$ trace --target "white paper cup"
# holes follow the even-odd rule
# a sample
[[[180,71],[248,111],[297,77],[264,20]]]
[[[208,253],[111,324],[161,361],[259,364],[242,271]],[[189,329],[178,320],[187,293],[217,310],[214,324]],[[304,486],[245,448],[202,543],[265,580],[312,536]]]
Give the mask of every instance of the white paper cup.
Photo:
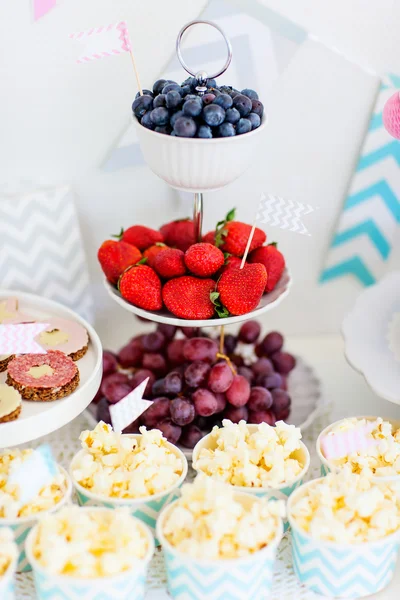
[[[291,509],[294,503],[305,493],[306,489],[322,479],[307,482],[292,494],[288,502],[288,518],[290,523],[292,535],[292,554],[294,571],[301,583],[307,585],[315,592],[329,597],[355,599],[378,593],[390,583],[395,570],[400,544],[400,531],[377,541],[353,544],[344,544],[316,539],[300,528],[291,515]]]
[[[145,534],[148,542],[148,550],[145,557],[137,560],[134,568],[115,576],[98,578],[80,578],[63,575],[55,575],[47,571],[45,567],[39,564],[33,555],[33,545],[37,531],[37,525],[31,530],[26,542],[26,552],[33,569],[37,596],[37,600],[86,600],[145,600],[145,586],[148,567],[154,552],[154,542],[152,534],[148,527],[138,519],[135,518]],[[87,511],[99,511],[108,509],[91,507],[79,509]]]
[[[331,424],[324,429],[319,435],[316,442],[316,451],[321,463],[321,475],[324,476],[331,472],[339,472],[345,465],[337,465],[327,459],[323,454],[321,446],[321,440],[334,428],[347,419],[345,418]],[[388,483],[393,482],[400,482],[400,474],[393,476],[372,476],[371,479],[376,482],[384,482]],[[349,418],[355,418],[359,420],[364,419],[368,421],[376,421],[378,417],[370,416],[358,416]],[[397,430],[400,426],[400,421],[392,419],[382,419],[385,421],[389,421]]]
[[[182,474],[173,486],[164,491],[146,498],[128,499],[110,498],[106,496],[94,493],[80,485],[74,478],[73,473],[76,462],[86,451],[82,450],[77,453],[72,460],[70,467],[70,475],[75,488],[79,505],[84,506],[95,506],[109,508],[118,508],[125,507],[129,508],[131,515],[138,518],[146,524],[151,530],[154,536],[156,536],[156,521],[161,510],[167,505],[179,497],[181,487],[187,475],[188,467],[187,461],[182,451],[172,444],[167,442],[169,448],[182,462]],[[141,434],[125,434],[127,437],[140,438]],[[159,543],[156,538],[155,542],[158,547]]]
[[[15,573],[17,566],[17,559],[15,559],[10,565],[6,572],[3,576],[0,576],[0,600],[14,600],[15,597],[14,592],[14,583]]]
[[[276,487],[265,487],[261,488],[242,486],[232,486],[239,492],[245,492],[261,498],[268,498],[272,500],[282,500],[286,502],[291,493],[302,484],[310,465],[310,454],[305,444],[300,442],[301,447],[294,455],[304,466],[301,472],[295,479],[284,483]],[[192,466],[197,473],[204,473],[200,469],[196,469],[195,464],[201,450],[205,448],[214,450],[216,447],[215,441],[211,436],[211,432],[199,441],[193,449],[192,460]],[[247,426],[251,433],[253,433],[258,430],[258,425],[254,424],[248,424]],[[288,521],[283,519],[285,533],[289,527]]]
[[[268,597],[272,582],[276,552],[283,534],[283,521],[279,518],[275,537],[269,545],[254,554],[241,558],[221,560],[206,560],[191,558],[175,549],[166,539],[163,533],[164,524],[175,502],[162,511],[157,522],[157,536],[163,548],[167,572],[169,594],[175,600],[242,600],[246,599],[261,600]],[[236,492],[235,499],[247,507],[258,500],[255,496],[241,492]]]
[[[48,510],[39,512],[33,515],[14,519],[0,518],[0,527],[8,527],[14,532],[14,539],[18,547],[19,557],[18,556],[17,572],[23,572],[30,571],[31,567],[26,557],[25,550],[25,541],[30,531],[35,525],[39,519],[46,515],[56,512],[64,506],[70,501],[72,493],[72,483],[66,470],[59,465],[57,465],[60,470],[66,479],[67,484],[67,488],[63,498],[58,503]],[[0,599],[2,598],[0,594]]]

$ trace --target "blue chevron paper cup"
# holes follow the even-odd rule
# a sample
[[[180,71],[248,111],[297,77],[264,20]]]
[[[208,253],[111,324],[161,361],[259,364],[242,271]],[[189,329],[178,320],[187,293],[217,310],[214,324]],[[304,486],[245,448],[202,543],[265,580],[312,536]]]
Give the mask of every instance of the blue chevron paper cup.
[[[147,498],[129,499],[108,498],[106,496],[95,494],[83,487],[74,479],[73,474],[75,461],[85,452],[82,450],[77,453],[71,462],[70,471],[71,478],[76,491],[78,502],[80,506],[94,506],[114,509],[122,507],[129,507],[131,515],[143,521],[151,530],[155,538],[155,543],[158,547],[160,544],[156,537],[156,522],[159,514],[163,508],[178,498],[180,494],[180,489],[187,475],[188,467],[187,461],[182,451],[172,444],[168,444],[171,451],[181,459],[182,463],[182,474],[179,479],[173,487]],[[134,434],[129,437],[139,437],[141,434]]]
[[[264,600],[268,597],[272,584],[276,552],[283,534],[283,525],[280,519],[274,540],[265,548],[247,557],[227,560],[203,560],[189,558],[172,547],[163,535],[163,525],[173,505],[171,505],[162,511],[157,522],[157,536],[160,540],[163,550],[167,572],[168,590],[171,597],[175,600],[242,600],[246,598],[253,600]],[[249,494],[238,492],[234,498],[245,504],[257,502],[257,499]]]
[[[17,568],[17,572],[24,572],[31,571],[31,567],[26,557],[25,548],[25,541],[30,531],[41,517],[57,511],[70,502],[72,493],[72,483],[68,474],[64,468],[58,465],[59,468],[65,477],[67,482],[67,490],[62,500],[56,505],[47,511],[43,511],[32,516],[23,517],[14,519],[10,519],[0,518],[0,527],[7,527],[14,531],[14,538],[18,548],[19,554]]]
[[[138,519],[140,525],[145,533],[148,541],[148,552],[142,560],[138,559],[133,569],[113,577],[92,578],[88,579],[71,577],[64,575],[54,575],[46,571],[33,556],[32,548],[36,533],[36,528],[32,529],[26,541],[26,549],[28,558],[33,568],[37,600],[144,600],[146,579],[148,567],[154,552],[154,541],[150,529]],[[90,510],[103,510],[97,507]]]
[[[3,576],[0,576],[0,600],[14,600],[15,596],[14,595],[14,580],[15,572],[17,564],[17,560],[11,564],[6,572]]]
[[[326,427],[319,435],[316,442],[316,451],[321,463],[321,476],[325,476],[330,472],[340,472],[341,467],[326,459],[322,452],[321,443],[322,438],[326,436],[332,429],[336,427],[346,419],[342,419],[335,422]],[[370,479],[377,482],[384,482],[388,483],[393,482],[400,482],[400,475],[395,476],[374,476]],[[392,424],[395,429],[400,428],[400,421],[393,419],[384,419]],[[359,416],[351,418],[364,419],[368,421],[376,421],[377,417],[371,416]]]
[[[356,599],[375,594],[384,589],[390,582],[394,574],[400,546],[400,535],[396,533],[381,540],[359,544],[342,544],[315,539],[301,529],[291,517],[290,511],[292,503],[297,500],[307,486],[312,484],[315,480],[306,484],[293,494],[288,503],[288,512],[292,535],[292,554],[294,571],[301,583],[306,585],[315,592],[327,597],[338,598]]]

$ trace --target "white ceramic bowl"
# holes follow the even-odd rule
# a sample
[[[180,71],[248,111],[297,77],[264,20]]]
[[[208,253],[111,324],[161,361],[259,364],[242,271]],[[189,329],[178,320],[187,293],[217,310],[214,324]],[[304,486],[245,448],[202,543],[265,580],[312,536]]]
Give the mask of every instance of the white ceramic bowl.
[[[267,123],[267,118],[264,114],[260,127],[246,134],[231,137],[212,139],[186,138],[176,137],[158,133],[148,129],[140,124],[134,115],[133,117],[144,159],[153,172],[165,181],[169,185],[182,191],[193,192],[208,192],[217,190],[229,184],[239,177],[250,167],[254,155],[257,150]]]

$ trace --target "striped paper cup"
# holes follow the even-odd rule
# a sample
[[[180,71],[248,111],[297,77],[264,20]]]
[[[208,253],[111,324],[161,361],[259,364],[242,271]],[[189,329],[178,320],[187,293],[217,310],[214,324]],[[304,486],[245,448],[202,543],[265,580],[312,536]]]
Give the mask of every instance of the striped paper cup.
[[[17,566],[17,558],[11,564],[4,575],[0,577],[0,600],[14,600],[15,597],[14,592],[14,581],[15,573]]]
[[[163,533],[163,528],[165,521],[173,507],[173,503],[162,511],[157,522],[157,536],[163,548],[167,572],[168,590],[171,597],[175,600],[242,600],[246,598],[253,600],[263,600],[268,597],[271,588],[274,569],[274,565],[277,548],[283,535],[283,522],[279,518],[275,537],[271,543],[261,550],[247,557],[223,560],[204,560],[191,558],[175,549],[166,539]],[[235,496],[236,500],[247,506],[259,500],[249,494],[238,492]]]
[[[148,541],[148,551],[145,557],[137,560],[134,568],[115,576],[98,578],[84,578],[70,577],[66,575],[55,575],[47,571],[35,558],[32,551],[35,538],[37,531],[37,527],[33,528],[26,541],[26,549],[28,558],[33,568],[37,600],[145,600],[145,586],[148,567],[154,552],[154,542],[152,534],[148,527],[137,518],[138,523],[144,532]],[[108,510],[100,508],[81,509],[80,510]]]
[[[337,465],[327,459],[322,452],[321,443],[322,438],[326,436],[331,430],[347,419],[341,419],[333,423],[326,427],[319,435],[316,442],[316,450],[321,463],[321,476],[325,476],[330,472],[339,472],[343,466]],[[399,475],[387,476],[372,476],[372,480],[378,482],[384,482],[388,483],[393,482],[400,482],[400,473]],[[364,419],[367,421],[376,421],[377,417],[371,416],[359,416],[355,417],[351,417],[359,420]],[[391,423],[396,429],[400,427],[400,421],[392,419],[382,419]]]
[[[71,463],[70,470],[70,475],[75,488],[79,506],[94,506],[114,509],[124,507],[129,508],[131,515],[143,521],[150,529],[155,537],[156,535],[156,522],[159,514],[163,508],[179,497],[181,487],[187,475],[188,467],[186,458],[182,452],[175,445],[168,443],[170,449],[182,462],[182,473],[178,481],[171,487],[164,491],[146,498],[128,499],[110,498],[106,496],[93,493],[79,484],[73,477],[74,466],[76,462],[85,452],[84,450],[79,451],[74,457]],[[131,437],[139,438],[141,434],[125,434]],[[156,538],[155,542],[158,547],[159,543]]]
[[[18,547],[19,554],[17,568],[17,572],[26,572],[31,570],[31,567],[25,553],[25,541],[30,531],[35,525],[39,519],[46,515],[57,511],[70,501],[72,493],[72,483],[68,474],[64,468],[58,465],[58,467],[67,480],[67,489],[65,494],[61,501],[50,509],[36,513],[33,515],[12,519],[0,518],[0,527],[8,527],[13,531],[15,541]]]
[[[288,502],[288,516],[291,527],[292,537],[292,554],[294,571],[301,583],[306,585],[317,593],[329,597],[355,599],[375,594],[384,589],[390,582],[394,574],[400,545],[400,537],[399,532],[377,541],[354,544],[344,544],[316,539],[300,528],[291,516],[291,508],[294,502],[300,498],[308,486],[313,485],[316,479],[305,484],[292,495]]]
[[[300,442],[301,447],[294,455],[304,466],[301,472],[295,479],[284,483],[276,487],[264,488],[258,488],[242,486],[232,486],[239,492],[243,492],[251,494],[260,498],[268,498],[272,500],[282,500],[286,502],[288,498],[294,490],[298,488],[303,482],[310,465],[310,454],[305,444]],[[195,464],[200,452],[203,448],[210,449],[215,449],[215,443],[210,433],[202,438],[196,445],[193,450],[192,459],[193,468],[199,473],[203,471],[196,469]],[[259,425],[249,424],[247,426],[251,433],[257,430]],[[289,529],[289,523],[285,518],[283,522],[285,532]]]

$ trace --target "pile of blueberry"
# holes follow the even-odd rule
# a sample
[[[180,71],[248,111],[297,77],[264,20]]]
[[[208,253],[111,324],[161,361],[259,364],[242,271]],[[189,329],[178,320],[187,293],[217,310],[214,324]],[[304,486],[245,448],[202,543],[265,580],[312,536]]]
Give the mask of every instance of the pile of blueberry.
[[[137,94],[132,106],[133,113],[143,126],[159,133],[181,137],[213,138],[234,136],[250,132],[260,126],[264,108],[255,91],[250,89],[245,89],[240,92],[230,86],[222,86],[218,87],[214,79],[208,79],[207,84],[207,92],[200,96],[196,90],[199,81],[192,77],[187,79],[180,85],[171,80],[159,79],[154,83],[153,91],[143,89],[143,95]]]

